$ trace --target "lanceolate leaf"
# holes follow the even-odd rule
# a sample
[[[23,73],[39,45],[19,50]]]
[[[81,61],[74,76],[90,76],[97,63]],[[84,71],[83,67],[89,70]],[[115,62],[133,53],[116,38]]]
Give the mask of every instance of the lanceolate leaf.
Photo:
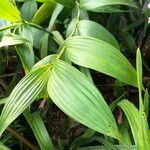
[[[25,1],[21,8],[21,12],[24,20],[29,21],[31,21],[34,15],[37,10],[37,2],[33,0],[28,0],[26,1]]]
[[[35,14],[33,19],[32,22],[38,24],[39,24],[43,21],[50,16],[51,16],[56,4],[53,0],[52,2],[48,3],[45,3],[42,5],[41,6]]]
[[[73,7],[74,3],[74,0],[38,0],[36,1],[48,3],[55,2],[62,4],[64,6],[69,7]]]
[[[16,45],[28,42],[30,42],[26,39],[25,39],[18,35],[11,33],[4,33],[4,34],[0,42],[0,47],[11,45]]]
[[[138,141],[137,145],[139,150],[148,149],[149,149],[150,145],[149,127],[148,122],[147,116],[145,110],[144,111],[144,106],[142,96],[142,91],[143,87],[142,82],[142,60],[140,51],[138,48],[137,53],[136,63],[137,67],[137,77],[138,81],[139,95],[139,121],[138,136]]]
[[[95,38],[89,37],[79,36],[75,36],[70,38],[65,41],[64,45],[66,48],[65,54],[71,61],[81,66],[93,69],[101,72],[111,76],[123,82],[134,86],[137,87],[137,82],[136,71],[133,67],[125,57],[119,50],[107,43],[101,40]]]
[[[39,114],[36,112],[35,112],[31,114],[30,114],[28,110],[27,109],[24,113],[25,116],[29,124],[32,129],[32,131],[33,131],[36,138],[39,144],[41,150],[54,150],[54,148],[51,140],[49,136],[43,121]]]
[[[20,13],[16,7],[7,0],[0,0],[0,18],[6,19],[6,20],[14,22],[17,22],[22,20],[20,16]]]
[[[137,146],[138,133],[139,117],[139,112],[137,108],[130,102],[127,100],[123,100],[117,104],[124,112],[127,118],[131,128],[135,143]]]
[[[8,126],[24,111],[35,99],[46,85],[47,84],[49,69],[50,71],[50,66],[46,66],[32,71],[19,82],[13,90],[5,104],[0,117],[0,136]]]
[[[95,22],[87,20],[81,20],[83,21],[79,21],[78,25],[77,23],[77,27],[76,31],[78,35],[85,36],[89,36],[97,38],[106,42],[112,45],[118,49],[119,49],[119,45],[117,41],[109,31],[99,24]]]
[[[102,146],[91,146],[87,147],[80,148],[77,150],[112,150],[107,148],[108,147]],[[120,150],[127,150],[127,146],[123,145],[114,145]],[[137,150],[137,147],[134,145],[130,145],[128,146],[129,150]]]
[[[80,0],[80,8],[82,9],[89,10],[93,10],[97,8],[104,7],[102,6],[117,5],[125,5],[135,7],[135,3],[133,3],[133,0]]]
[[[56,105],[61,109],[68,115],[75,120],[97,131],[102,133],[119,139],[119,135],[115,120],[108,106],[102,96],[92,83],[80,72],[69,64],[65,62],[58,60],[53,65],[53,66],[49,79],[48,83],[48,87],[47,87],[49,95]]]
[[[33,66],[34,64],[34,59],[33,44],[33,39],[31,27],[27,24],[22,24],[24,25],[20,26],[16,32],[21,36],[24,38],[29,40],[31,42],[29,42],[25,44],[17,45],[16,48],[17,52],[19,55],[22,62],[24,68],[27,74],[27,71],[28,73]]]

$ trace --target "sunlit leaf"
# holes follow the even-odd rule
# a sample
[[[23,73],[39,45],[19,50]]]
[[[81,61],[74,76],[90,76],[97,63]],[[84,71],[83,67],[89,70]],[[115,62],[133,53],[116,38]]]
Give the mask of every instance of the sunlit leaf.
[[[1,18],[14,22],[22,21],[21,16],[20,18],[20,13],[16,7],[7,0],[0,0],[0,18]]]
[[[123,82],[134,86],[137,87],[137,82],[136,71],[133,67],[125,57],[119,50],[107,43],[101,40],[95,38],[89,37],[79,36],[76,36],[69,38],[65,41],[64,45],[66,48],[65,55],[73,62],[81,66],[93,69],[106,74],[115,78]]]
[[[72,118],[81,123],[93,129],[102,133],[119,139],[120,138],[116,124],[113,116],[110,109],[109,108],[102,96],[92,83],[81,73],[76,69],[69,64],[62,61],[56,61],[53,65],[53,66],[49,79],[48,83],[48,87],[47,87],[49,95],[56,105]]]

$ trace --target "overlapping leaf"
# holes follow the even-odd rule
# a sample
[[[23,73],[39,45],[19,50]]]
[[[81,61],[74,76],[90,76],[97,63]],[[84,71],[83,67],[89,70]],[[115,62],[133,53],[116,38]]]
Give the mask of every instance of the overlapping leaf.
[[[0,117],[0,136],[6,128],[25,110],[35,99],[46,85],[47,83],[49,70],[50,66],[46,66],[32,71],[19,82],[13,90],[5,104]]]
[[[119,135],[115,120],[108,106],[102,96],[92,83],[80,72],[69,64],[59,60],[54,63],[49,79],[48,83],[48,87],[47,87],[49,95],[56,105],[61,109],[69,116],[79,122],[97,131],[102,133],[119,139]]]
[[[33,17],[37,10],[37,2],[33,0],[28,0],[24,2],[21,8],[21,11],[23,19],[27,21],[31,21]]]
[[[33,37],[31,27],[27,24],[22,24],[24,25],[20,26],[16,32],[21,36],[24,38],[29,40],[30,42],[24,44],[18,45],[16,47],[17,52],[19,55],[22,62],[24,68],[27,74],[27,71],[28,73],[33,66],[34,64],[34,59],[33,44]]]
[[[37,112],[35,112],[31,114],[30,114],[27,109],[24,113],[25,116],[29,124],[32,129],[37,140],[41,149],[42,150],[54,150],[54,148],[51,140],[49,136],[45,126],[43,122],[41,117],[40,116]]]
[[[135,143],[137,146],[138,133],[139,117],[139,112],[137,108],[130,102],[127,100],[123,100],[117,104],[124,112],[127,118],[131,128]]]
[[[99,24],[95,22],[87,20],[81,20],[83,21],[79,21],[78,25],[77,23],[77,27],[76,31],[78,35],[85,36],[89,36],[97,38],[106,42],[110,44],[119,49],[119,45],[117,41],[109,31]]]
[[[22,43],[30,42],[28,40],[18,35],[11,33],[4,33],[2,38],[0,42],[0,48],[4,46],[13,45],[24,44]]]
[[[52,15],[52,13],[55,7],[56,3],[52,1],[51,3],[45,3],[42,5],[41,6],[35,14],[32,21],[34,23],[39,24],[45,20],[47,18]]]
[[[137,87],[137,82],[136,71],[133,67],[125,57],[119,50],[107,43],[101,40],[95,38],[89,37],[79,36],[75,36],[70,38],[65,41],[64,45],[66,48],[65,54],[71,61],[78,65],[96,70],[106,74],[115,78],[123,82],[134,86]]]
[[[112,5],[125,5],[134,7],[136,6],[134,2],[132,1],[134,0],[80,0],[80,8],[82,9],[89,10],[93,10],[94,12],[94,9],[97,9],[101,7]]]

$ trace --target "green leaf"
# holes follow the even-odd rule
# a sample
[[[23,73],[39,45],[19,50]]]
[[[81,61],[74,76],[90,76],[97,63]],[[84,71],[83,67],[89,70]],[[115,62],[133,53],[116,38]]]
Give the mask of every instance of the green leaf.
[[[48,90],[49,95],[56,105],[64,112],[69,116],[75,120],[97,131],[102,133],[119,139],[120,137],[115,120],[109,108],[101,94],[99,92],[93,84],[80,72],[69,64],[65,62],[58,60],[53,64],[53,67],[49,78],[47,90]]]
[[[22,21],[21,16],[20,18],[20,13],[16,7],[7,0],[0,0],[0,18],[1,18],[5,19],[9,21],[16,22]]]
[[[104,146],[91,146],[87,147],[80,148],[77,150],[108,150],[108,148]],[[120,150],[127,150],[127,147],[126,146],[122,145],[114,145]],[[128,145],[129,149],[130,150],[137,150],[137,147],[134,145],[130,145],[129,147]]]
[[[61,4],[66,7],[73,7],[75,3],[74,0],[55,0],[56,2]]]
[[[141,103],[142,101],[141,92],[143,88],[142,79],[142,73],[143,75],[142,68],[142,60],[140,50],[139,48],[137,51],[136,63],[137,73],[137,78],[138,84],[139,92],[140,98],[139,96]]]
[[[79,21],[78,25],[77,23],[77,27],[76,31],[78,35],[84,36],[88,36],[97,38],[106,42],[112,45],[118,49],[119,49],[119,45],[117,41],[109,31],[99,24],[95,22],[86,20],[81,20],[83,21]]]
[[[74,3],[74,1],[72,0],[38,0],[36,1],[48,3],[55,2],[59,3],[66,7],[73,7]]]
[[[39,114],[36,112],[35,112],[31,114],[30,114],[28,110],[27,109],[24,113],[25,116],[29,124],[32,129],[32,131],[33,131],[36,138],[39,144],[41,150],[54,150],[54,147],[47,131],[43,121]]]
[[[12,29],[22,24],[21,22],[19,23],[13,23],[9,25],[5,25],[0,27],[0,32],[4,31],[8,29]]]
[[[149,102],[149,94],[147,88],[144,95],[144,109],[147,116],[148,118],[149,114],[149,105],[150,107]]]
[[[114,0],[116,1],[112,0],[80,0],[80,8],[86,10],[91,10],[91,11],[98,8],[105,6],[114,5],[124,5],[129,6],[136,7],[135,2],[134,4],[133,0]]]
[[[140,50],[139,48],[137,51],[136,64],[137,70],[137,74],[138,85],[139,93],[139,121],[138,136],[138,141],[137,145],[139,150],[148,149],[149,149],[150,145],[149,127],[148,122],[147,116],[144,109],[144,106],[142,98],[142,91],[143,87],[142,82],[142,60]]]
[[[136,146],[137,144],[138,137],[138,133],[139,117],[139,112],[137,108],[130,102],[127,100],[123,100],[117,104],[124,112],[127,118],[131,128],[135,143]]]
[[[34,63],[34,59],[33,44],[33,39],[31,27],[27,24],[23,24],[23,25],[19,27],[16,31],[16,33],[17,33],[24,38],[28,39],[31,42],[25,43],[27,44],[17,45],[16,48],[17,52],[19,55],[21,60],[26,73],[29,72],[32,67],[33,67]]]
[[[4,145],[5,144],[0,143],[0,149],[3,150],[11,150],[9,148]]]
[[[45,66],[51,63],[55,60],[57,55],[55,54],[51,55],[50,55],[46,57],[39,61],[33,66],[32,71],[44,66]]]
[[[26,0],[23,4],[21,8],[21,12],[24,20],[29,21],[31,21],[34,15],[37,10],[37,2],[33,0]]]
[[[0,42],[0,48],[4,46],[13,45],[24,44],[22,43],[30,42],[28,40],[18,35],[11,33],[4,33],[2,38]]]
[[[47,18],[51,16],[56,4],[56,3],[52,1],[53,2],[47,3],[45,3],[42,5],[41,6],[38,10],[38,12],[37,10],[32,20],[33,23],[39,24],[45,20]]]
[[[8,126],[24,111],[35,99],[46,85],[48,80],[48,75],[50,68],[50,66],[45,66],[43,67],[32,71],[21,80],[15,87],[11,93],[8,99],[5,104],[0,117],[0,136]]]
[[[65,55],[73,62],[81,66],[93,69],[106,74],[115,78],[123,82],[134,86],[137,87],[137,82],[136,71],[133,67],[125,57],[119,50],[107,43],[101,40],[95,38],[89,37],[79,36],[76,36],[69,38],[64,42],[64,46],[66,47]]]

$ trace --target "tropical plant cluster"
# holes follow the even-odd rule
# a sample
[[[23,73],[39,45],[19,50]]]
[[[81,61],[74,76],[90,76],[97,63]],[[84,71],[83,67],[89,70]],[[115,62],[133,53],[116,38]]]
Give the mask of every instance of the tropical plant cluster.
[[[0,150],[18,150],[31,149],[52,150],[56,149],[61,150],[130,150],[150,150],[149,109],[149,95],[148,90],[150,87],[149,77],[150,71],[149,61],[150,55],[148,47],[150,27],[148,21],[150,13],[148,7],[148,0],[66,0],[0,0]],[[55,108],[68,116],[61,125],[63,132],[54,142],[44,118],[48,112],[56,104]],[[63,138],[63,133],[66,134],[70,131],[70,125],[75,126],[75,124],[80,125],[82,129],[79,135],[67,142]],[[99,87],[97,82],[102,81],[101,77],[108,80],[105,87]],[[106,88],[110,92],[106,93],[102,90]],[[49,116],[48,120],[52,122],[53,118]]]

